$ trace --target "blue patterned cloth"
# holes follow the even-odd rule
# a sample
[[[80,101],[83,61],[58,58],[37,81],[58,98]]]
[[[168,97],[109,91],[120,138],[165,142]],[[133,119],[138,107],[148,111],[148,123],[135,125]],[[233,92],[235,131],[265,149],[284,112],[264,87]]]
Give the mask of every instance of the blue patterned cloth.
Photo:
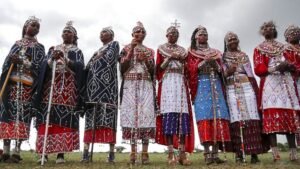
[[[195,111],[196,121],[205,120],[210,120],[214,118],[213,113],[212,99],[211,88],[211,84],[210,79],[208,74],[203,74],[205,75],[199,75],[198,78],[198,83],[197,92],[194,105]],[[219,79],[218,75],[215,81],[217,94],[218,95],[218,99],[216,103],[217,107],[219,107],[220,111],[220,116],[218,111],[216,111],[216,117],[219,118],[229,120],[229,113],[222,89],[220,77]]]
[[[178,134],[179,130],[179,123],[180,113],[164,113],[163,116],[163,131],[164,135],[169,135]],[[190,133],[189,115],[188,113],[182,113],[181,130],[181,134],[185,135]]]
[[[87,71],[87,78],[85,83],[86,87],[85,93],[86,101],[89,102],[93,102],[108,103],[114,105],[118,105],[118,86],[117,65],[119,53],[119,43],[116,41],[112,41],[106,46],[104,46],[99,49],[90,60],[86,69]],[[91,104],[87,106],[85,113],[85,130],[89,130],[93,128],[94,118],[94,106],[96,106],[95,123],[95,127],[107,127],[116,130],[117,124],[117,120],[118,108],[113,106],[104,106],[104,104],[97,105]]]

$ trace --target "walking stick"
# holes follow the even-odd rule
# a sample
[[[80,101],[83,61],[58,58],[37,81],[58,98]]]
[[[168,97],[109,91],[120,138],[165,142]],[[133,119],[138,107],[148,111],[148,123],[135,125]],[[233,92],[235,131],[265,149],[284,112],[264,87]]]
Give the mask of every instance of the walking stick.
[[[220,105],[218,105],[218,101],[219,99],[217,91],[217,87],[215,81],[216,81],[216,77],[215,73],[214,66],[211,65],[210,72],[210,82],[211,86],[212,100],[213,105],[214,127],[214,146],[218,145],[217,144],[217,124],[217,115],[216,113],[218,112],[219,119],[218,120],[220,121],[218,121],[221,132],[222,145],[224,154],[225,161],[227,160],[226,156],[225,145],[223,126],[221,122],[221,118]],[[214,64],[218,65],[217,61],[215,59]],[[213,149],[216,148],[215,146]],[[214,153],[216,153],[215,151]]]
[[[7,74],[5,80],[1,89],[0,96],[0,103],[2,100],[2,96],[4,92],[7,85],[8,81],[10,77],[10,75],[13,69],[14,65],[13,62],[10,66]]]
[[[95,119],[96,113],[96,107],[98,106],[97,102],[93,107],[93,116],[92,131],[92,142],[91,151],[90,160],[92,163],[93,159],[93,153],[95,138],[95,125],[96,117]]]
[[[181,137],[183,136],[182,131],[183,133],[182,128],[182,123],[183,107],[184,102],[183,99],[183,92],[187,92],[185,91],[184,90],[185,80],[184,71],[185,65],[183,62],[182,67],[182,71],[181,69],[182,76],[181,93],[181,108],[179,116],[179,124],[178,141],[179,139],[178,144],[179,156],[179,160],[182,160],[182,164],[184,163],[182,159],[182,156],[181,155],[183,151],[184,153],[186,152],[181,149],[185,149],[185,145],[186,144],[181,143]],[[184,146],[184,147],[180,147],[180,145]],[[184,137],[183,139],[185,139]],[[184,155],[185,157],[185,154]]]
[[[227,161],[226,150],[225,145],[224,134],[224,130],[223,126],[221,122],[221,114],[220,105],[217,105],[218,110],[219,122],[218,120],[219,124],[219,125],[221,132],[222,147],[224,156],[224,160]],[[218,95],[216,90],[215,89],[216,95],[216,99],[218,102],[219,98]],[[220,75],[223,80],[223,74],[221,73],[221,75]],[[216,65],[219,66],[217,62],[215,60]],[[221,71],[221,70],[220,66],[219,68],[216,69],[219,69]],[[215,87],[216,89],[216,86]],[[226,103],[226,100],[225,101]]]
[[[241,94],[241,84],[238,77],[236,76],[239,76],[235,74],[233,75],[234,81],[234,86],[236,94],[236,95],[237,109],[239,113],[240,117],[239,125],[241,141],[241,148],[243,161],[245,164],[246,160],[245,149],[244,140],[243,131],[244,123],[245,123],[243,119],[241,118],[242,116],[242,112],[241,101],[239,97]],[[245,102],[244,104],[246,104]]]
[[[181,101],[180,99],[181,104],[181,108],[179,116],[179,129],[178,136],[179,134],[178,139],[179,140],[178,142],[179,146],[178,144],[179,156],[181,153],[182,149],[180,148],[180,144],[183,144],[181,143],[182,129],[182,122],[183,106],[184,103],[183,98],[183,92],[185,92],[184,90],[185,80],[184,71],[185,65],[183,62],[182,67],[182,71],[181,69],[182,77],[181,92]],[[176,62],[174,63],[178,66],[179,66]],[[183,146],[185,146],[184,144]]]
[[[138,135],[138,123],[139,107],[139,99],[138,97],[140,93],[140,84],[138,82],[138,75],[136,75],[135,82],[135,88],[136,86],[135,95],[135,111],[136,109],[135,115],[135,119],[134,117],[135,121],[134,120],[135,124],[134,123],[135,127],[134,140],[133,142],[134,146],[134,152],[135,150],[134,154],[135,158],[133,159],[137,160],[138,154],[137,155],[138,151],[138,147],[137,143]],[[137,57],[138,56],[134,55],[134,65],[138,64],[137,63]],[[134,162],[136,162],[135,160]]]
[[[22,80],[22,76],[24,72],[24,65],[22,64],[17,64],[17,75],[19,79],[17,82],[17,86],[16,103],[16,111],[17,109],[16,116],[16,123],[15,127],[16,135],[16,140],[15,149],[18,153],[19,152],[21,143],[20,140],[19,136],[20,132],[19,128],[20,122],[20,114],[21,112],[24,113],[23,101],[22,100],[23,98],[22,93],[24,89],[23,86]],[[25,58],[25,53],[27,49],[27,47],[26,46],[22,46],[19,52],[19,59],[22,59],[23,62]]]
[[[213,141],[215,145],[217,143],[216,138],[217,140],[216,136],[217,134],[216,131],[217,133],[216,122],[216,103],[214,102],[216,102],[215,98],[216,100],[215,84],[214,80],[215,77],[213,68],[211,68],[210,73],[210,84],[212,97],[213,111],[213,123],[214,133],[213,138],[214,140]]]
[[[45,154],[47,142],[48,131],[50,118],[50,113],[52,101],[53,93],[54,84],[55,80],[56,61],[54,59],[52,69],[52,75],[50,91],[49,98],[48,106],[47,110],[46,125],[44,137],[43,148],[42,155],[42,159],[41,164],[43,167],[45,160]]]
[[[97,108],[99,104],[104,105],[104,110],[106,115],[106,110],[108,105],[109,106],[116,108],[118,106],[113,104],[108,103],[98,102],[86,102],[86,104],[92,104],[94,105],[93,110],[93,116],[92,131],[92,143],[91,147],[90,160],[92,163],[93,156],[93,152],[95,140],[96,123],[96,108]]]
[[[17,65],[17,75],[19,79],[19,81],[17,83],[16,101],[16,111],[17,109],[16,115],[16,119],[15,128],[14,126],[16,133],[16,139],[15,144],[16,142],[15,147],[17,152],[18,152],[19,136],[20,133],[19,132],[20,115],[21,110],[23,106],[22,99],[22,94],[23,86],[21,80],[21,75],[23,72],[23,65]]]

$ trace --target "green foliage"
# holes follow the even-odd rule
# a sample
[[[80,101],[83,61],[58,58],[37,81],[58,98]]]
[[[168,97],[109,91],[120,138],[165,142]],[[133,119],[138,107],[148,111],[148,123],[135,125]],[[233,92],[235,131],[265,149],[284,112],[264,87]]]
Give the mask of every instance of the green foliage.
[[[282,143],[278,143],[277,145],[279,149],[279,151],[284,152],[286,152],[290,149],[289,148],[287,143],[283,144]]]
[[[197,153],[202,153],[203,151],[203,150],[199,148],[195,148],[194,152],[195,151]]]
[[[122,153],[126,148],[122,146],[116,146],[115,149],[117,153]]]

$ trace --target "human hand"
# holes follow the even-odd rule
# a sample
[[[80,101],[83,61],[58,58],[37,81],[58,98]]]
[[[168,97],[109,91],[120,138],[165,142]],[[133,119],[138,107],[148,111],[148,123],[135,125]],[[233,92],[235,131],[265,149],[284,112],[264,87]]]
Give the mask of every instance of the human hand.
[[[137,61],[141,62],[145,60],[146,58],[146,56],[144,52],[139,52],[137,56]]]
[[[23,64],[23,60],[18,56],[20,55],[14,54],[13,54],[9,57],[11,57],[11,62],[15,64]]]
[[[52,59],[57,60],[61,58],[63,58],[63,52],[59,50],[54,50],[52,54]]]

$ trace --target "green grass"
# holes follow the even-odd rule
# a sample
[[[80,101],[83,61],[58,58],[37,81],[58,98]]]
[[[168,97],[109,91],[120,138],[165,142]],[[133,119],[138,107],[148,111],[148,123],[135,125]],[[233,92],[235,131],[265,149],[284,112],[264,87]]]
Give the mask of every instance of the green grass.
[[[49,155],[49,161],[43,167],[37,164],[36,161],[38,157],[35,153],[23,152],[21,155],[23,159],[22,163],[16,164],[11,164],[0,162],[0,169],[50,169],[54,168],[59,169],[79,169],[83,168],[92,169],[103,169],[101,168],[110,169],[141,168],[144,169],[157,169],[172,168],[176,169],[185,168],[195,169],[208,168],[213,169],[217,168],[228,169],[236,168],[243,169],[263,169],[267,168],[274,169],[300,169],[300,163],[292,162],[289,161],[289,154],[286,152],[281,152],[281,161],[275,163],[272,161],[272,157],[271,153],[264,154],[259,156],[261,162],[257,164],[252,164],[248,163],[244,164],[236,164],[234,160],[234,156],[231,152],[226,154],[227,158],[227,163],[218,165],[215,164],[208,166],[204,163],[203,154],[201,153],[195,153],[189,156],[189,158],[193,163],[191,166],[187,167],[180,166],[179,164],[173,167],[168,166],[166,161],[167,155],[162,153],[150,153],[150,164],[145,166],[139,165],[131,166],[127,164],[129,157],[129,153],[116,154],[116,164],[110,164],[106,163],[106,153],[94,153],[94,159],[93,163],[80,163],[81,153],[73,153],[65,155],[66,163],[64,164],[55,164],[56,155]],[[250,157],[247,157],[247,161],[250,161]],[[224,158],[223,154],[219,157]]]

